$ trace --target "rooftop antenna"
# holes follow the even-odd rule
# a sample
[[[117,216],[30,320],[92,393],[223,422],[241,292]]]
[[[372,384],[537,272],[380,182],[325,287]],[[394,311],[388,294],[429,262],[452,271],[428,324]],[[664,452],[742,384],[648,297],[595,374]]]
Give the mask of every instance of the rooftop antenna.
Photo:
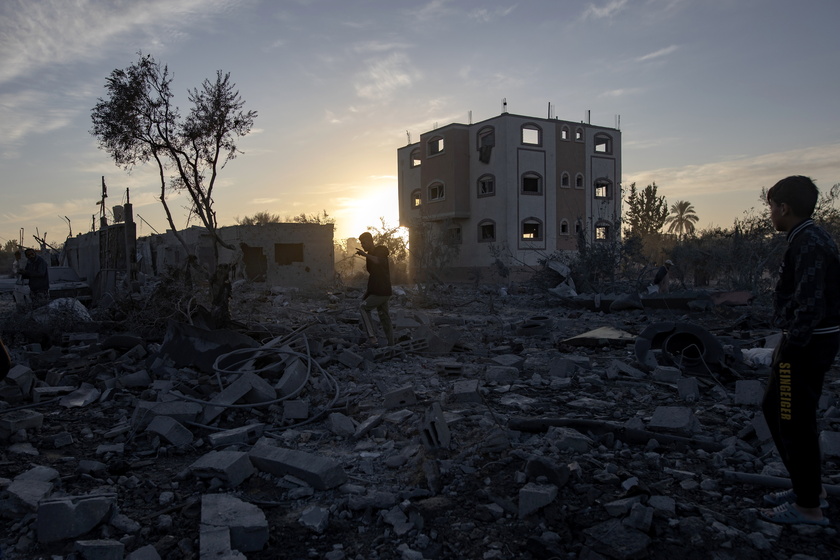
[[[67,221],[68,225],[69,231],[68,237],[72,237],[72,228],[71,221],[65,214],[64,219]]]
[[[468,115],[468,119],[469,125],[472,125],[472,110],[469,110]]]
[[[551,102],[548,102],[548,112],[547,117],[548,119],[552,119],[553,117],[553,108]]]
[[[507,109],[507,103],[506,98],[503,98],[502,101],[502,113],[505,114],[508,112]]]
[[[411,143],[411,135],[409,131],[407,130],[406,129],[407,141],[408,145],[412,144]]]
[[[591,124],[591,110],[587,110],[586,113],[586,124]]]

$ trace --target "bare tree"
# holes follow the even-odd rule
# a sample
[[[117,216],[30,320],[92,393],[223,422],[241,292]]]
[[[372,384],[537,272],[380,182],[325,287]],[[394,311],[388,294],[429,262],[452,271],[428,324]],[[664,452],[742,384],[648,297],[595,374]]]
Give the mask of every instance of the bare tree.
[[[190,202],[189,214],[197,216],[212,238],[214,254],[218,263],[219,248],[236,249],[219,238],[213,195],[219,170],[238,154],[236,140],[249,133],[258,113],[243,110],[244,103],[230,78],[230,74],[217,71],[215,81],[205,80],[201,87],[188,91],[188,98],[192,106],[187,116],[183,118],[173,102],[172,77],[168,70],[149,55],[138,54],[139,60],[127,68],[114,70],[106,80],[107,97],[99,99],[92,111],[93,126],[90,133],[99,140],[99,147],[109,153],[116,163],[129,171],[136,166],[152,162],[157,166],[160,183],[160,197],[169,225],[186,252],[191,264],[197,263],[196,256],[176,228],[167,198],[167,192],[185,192]],[[213,296],[213,315],[222,323],[229,318],[227,298]],[[213,294],[224,293],[223,286],[217,286],[217,282],[226,282],[226,276],[219,271],[205,271]]]

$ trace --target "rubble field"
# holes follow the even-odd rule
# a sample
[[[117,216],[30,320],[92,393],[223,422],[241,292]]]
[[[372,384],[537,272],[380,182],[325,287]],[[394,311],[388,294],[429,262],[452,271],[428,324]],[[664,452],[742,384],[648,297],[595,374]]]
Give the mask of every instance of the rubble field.
[[[503,291],[490,287],[440,286],[430,293],[400,288],[390,307],[398,342],[394,347],[366,347],[359,326],[360,291],[348,288],[314,298],[291,290],[279,294],[251,283],[234,291],[232,329],[214,331],[172,319],[157,338],[130,331],[130,323],[76,309],[58,336],[39,323],[20,320],[3,333],[15,366],[0,386],[0,550],[4,559],[451,559],[826,559],[840,557],[840,379],[836,365],[828,374],[819,413],[830,526],[776,526],[756,518],[764,494],[790,486],[759,409],[774,335],[767,304],[670,306],[601,310],[563,298],[535,286]],[[5,319],[17,312],[3,301]]]

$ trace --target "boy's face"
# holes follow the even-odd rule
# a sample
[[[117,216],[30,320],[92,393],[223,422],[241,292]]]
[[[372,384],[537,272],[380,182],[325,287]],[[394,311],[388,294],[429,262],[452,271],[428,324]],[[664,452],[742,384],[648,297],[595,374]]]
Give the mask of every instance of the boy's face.
[[[770,212],[770,219],[773,226],[777,231],[784,232],[789,230],[790,212],[789,206],[785,203],[778,203],[772,200],[768,200],[768,204]]]

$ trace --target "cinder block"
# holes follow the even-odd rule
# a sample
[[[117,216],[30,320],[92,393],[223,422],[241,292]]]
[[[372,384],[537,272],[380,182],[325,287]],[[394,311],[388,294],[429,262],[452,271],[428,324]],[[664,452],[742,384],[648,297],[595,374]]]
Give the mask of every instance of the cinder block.
[[[66,408],[79,408],[87,406],[97,401],[102,393],[94,386],[88,383],[82,383],[81,386],[74,391],[60,398],[59,404]]]
[[[229,532],[230,548],[243,552],[261,551],[269,539],[268,523],[264,514],[257,506],[243,501],[231,495],[225,494],[207,494],[202,496],[201,522],[203,526],[226,528]]]
[[[161,557],[153,545],[149,544],[141,547],[135,550],[126,556],[124,560],[161,560]]]
[[[85,534],[100,524],[107,521],[113,513],[116,506],[116,494],[94,494],[83,496],[57,498],[43,500],[39,503],[37,515],[36,527],[39,543],[49,543],[77,537]]]
[[[336,412],[329,415],[326,423],[329,430],[334,434],[338,436],[348,437],[353,435],[355,433],[356,427],[352,419],[344,414]]]
[[[33,479],[27,480],[14,479],[9,485],[6,490],[9,495],[9,500],[8,504],[19,514],[24,514],[36,511],[40,502],[45,499],[52,493],[54,486],[53,482]]]
[[[125,374],[118,377],[117,380],[119,387],[128,388],[145,388],[151,386],[152,380],[149,374],[144,368],[138,371]]]
[[[353,437],[356,439],[363,437],[369,433],[373,429],[380,425],[383,419],[383,414],[376,414],[368,418],[358,425],[355,432]]]
[[[258,375],[252,372],[246,372],[239,379],[243,378],[251,385],[251,389],[245,395],[243,400],[247,403],[252,403],[252,404],[269,402],[277,399],[277,393],[274,387],[267,381]]]
[[[311,486],[319,490],[324,490],[339,486],[345,482],[347,477],[341,465],[332,459],[300,451],[277,447],[270,442],[263,438],[252,448],[249,455],[252,462],[259,470],[279,476],[292,475],[304,481]]]
[[[823,458],[840,457],[840,432],[827,431],[823,431],[820,433],[819,440]]]
[[[201,457],[189,467],[191,472],[199,478],[217,478],[226,482],[229,487],[235,487],[252,475],[255,471],[254,467],[249,458],[248,453],[235,451],[217,451],[213,450]]]
[[[479,381],[476,379],[470,379],[456,382],[453,387],[452,399],[456,402],[467,403],[472,402],[481,404],[482,400],[479,390]]]
[[[631,507],[630,514],[621,522],[626,526],[636,529],[646,533],[649,531],[653,521],[654,507],[648,507],[638,502]]]
[[[699,423],[690,408],[684,407],[676,407],[660,406],[655,409],[648,426],[650,429],[660,429],[677,432],[685,434],[689,434],[695,431],[699,427]]]
[[[11,382],[14,382],[20,389],[23,395],[28,397],[31,393],[36,378],[34,372],[29,367],[18,364],[11,368],[7,374],[6,379]]]
[[[607,371],[608,377],[612,379],[621,375],[625,375],[637,379],[641,379],[647,377],[646,373],[619,360],[612,360]]]
[[[241,400],[252,403],[265,402],[276,399],[276,391],[268,382],[252,372],[247,372],[241,375],[223,390],[212,398],[210,402],[214,404],[225,405],[232,405]],[[224,412],[224,406],[218,406],[206,405],[203,411],[200,422],[206,424],[211,422]]]
[[[246,556],[239,552],[232,551],[231,546],[230,532],[229,527],[200,524],[199,549],[200,559],[239,560],[247,560]]]
[[[250,444],[261,438],[265,428],[265,424],[260,423],[258,424],[251,424],[228,430],[209,434],[206,438],[212,447],[219,447],[237,444]]]
[[[277,395],[284,398],[295,396],[303,387],[307,379],[307,367],[301,359],[295,357],[290,364],[286,366],[283,374],[279,381],[274,385]]]
[[[174,419],[167,416],[156,416],[145,430],[158,434],[172,444],[178,447],[188,446],[193,442],[194,438],[192,432]]]
[[[433,402],[430,408],[426,411],[420,432],[422,441],[427,448],[432,449],[449,449],[451,441],[451,433],[447,423],[444,418],[443,412],[439,402]]]
[[[519,490],[519,518],[522,519],[548,505],[555,499],[558,493],[558,488],[553,485],[546,485],[533,483],[529,483]]]
[[[736,384],[734,400],[735,404],[760,406],[763,399],[764,393],[764,389],[760,380],[737,380]]]
[[[355,353],[348,350],[344,350],[336,359],[341,363],[347,367],[352,368],[356,368],[364,362],[364,358],[360,355]]]
[[[83,560],[123,560],[124,556],[124,544],[119,540],[81,540],[75,542],[75,549]]]
[[[202,410],[202,406],[196,403],[178,400],[160,402],[138,401],[133,414],[132,421],[132,427],[139,429],[144,429],[157,416],[167,416],[172,418],[182,424],[186,424],[195,421],[198,415]]]
[[[77,387],[73,386],[60,386],[52,387],[46,386],[48,387],[33,387],[31,395],[34,404],[47,401],[60,396],[66,395],[74,391]]]
[[[559,358],[554,360],[553,360],[549,368],[548,376],[553,377],[568,378],[573,376],[577,368],[577,364],[573,361],[567,358]]]
[[[20,409],[0,415],[0,437],[4,434],[8,435],[16,432],[22,429],[38,429],[42,426],[44,417],[42,413],[33,410],[25,409]]]
[[[392,391],[384,395],[384,404],[385,408],[397,408],[416,404],[417,399],[412,386],[406,386]]]

